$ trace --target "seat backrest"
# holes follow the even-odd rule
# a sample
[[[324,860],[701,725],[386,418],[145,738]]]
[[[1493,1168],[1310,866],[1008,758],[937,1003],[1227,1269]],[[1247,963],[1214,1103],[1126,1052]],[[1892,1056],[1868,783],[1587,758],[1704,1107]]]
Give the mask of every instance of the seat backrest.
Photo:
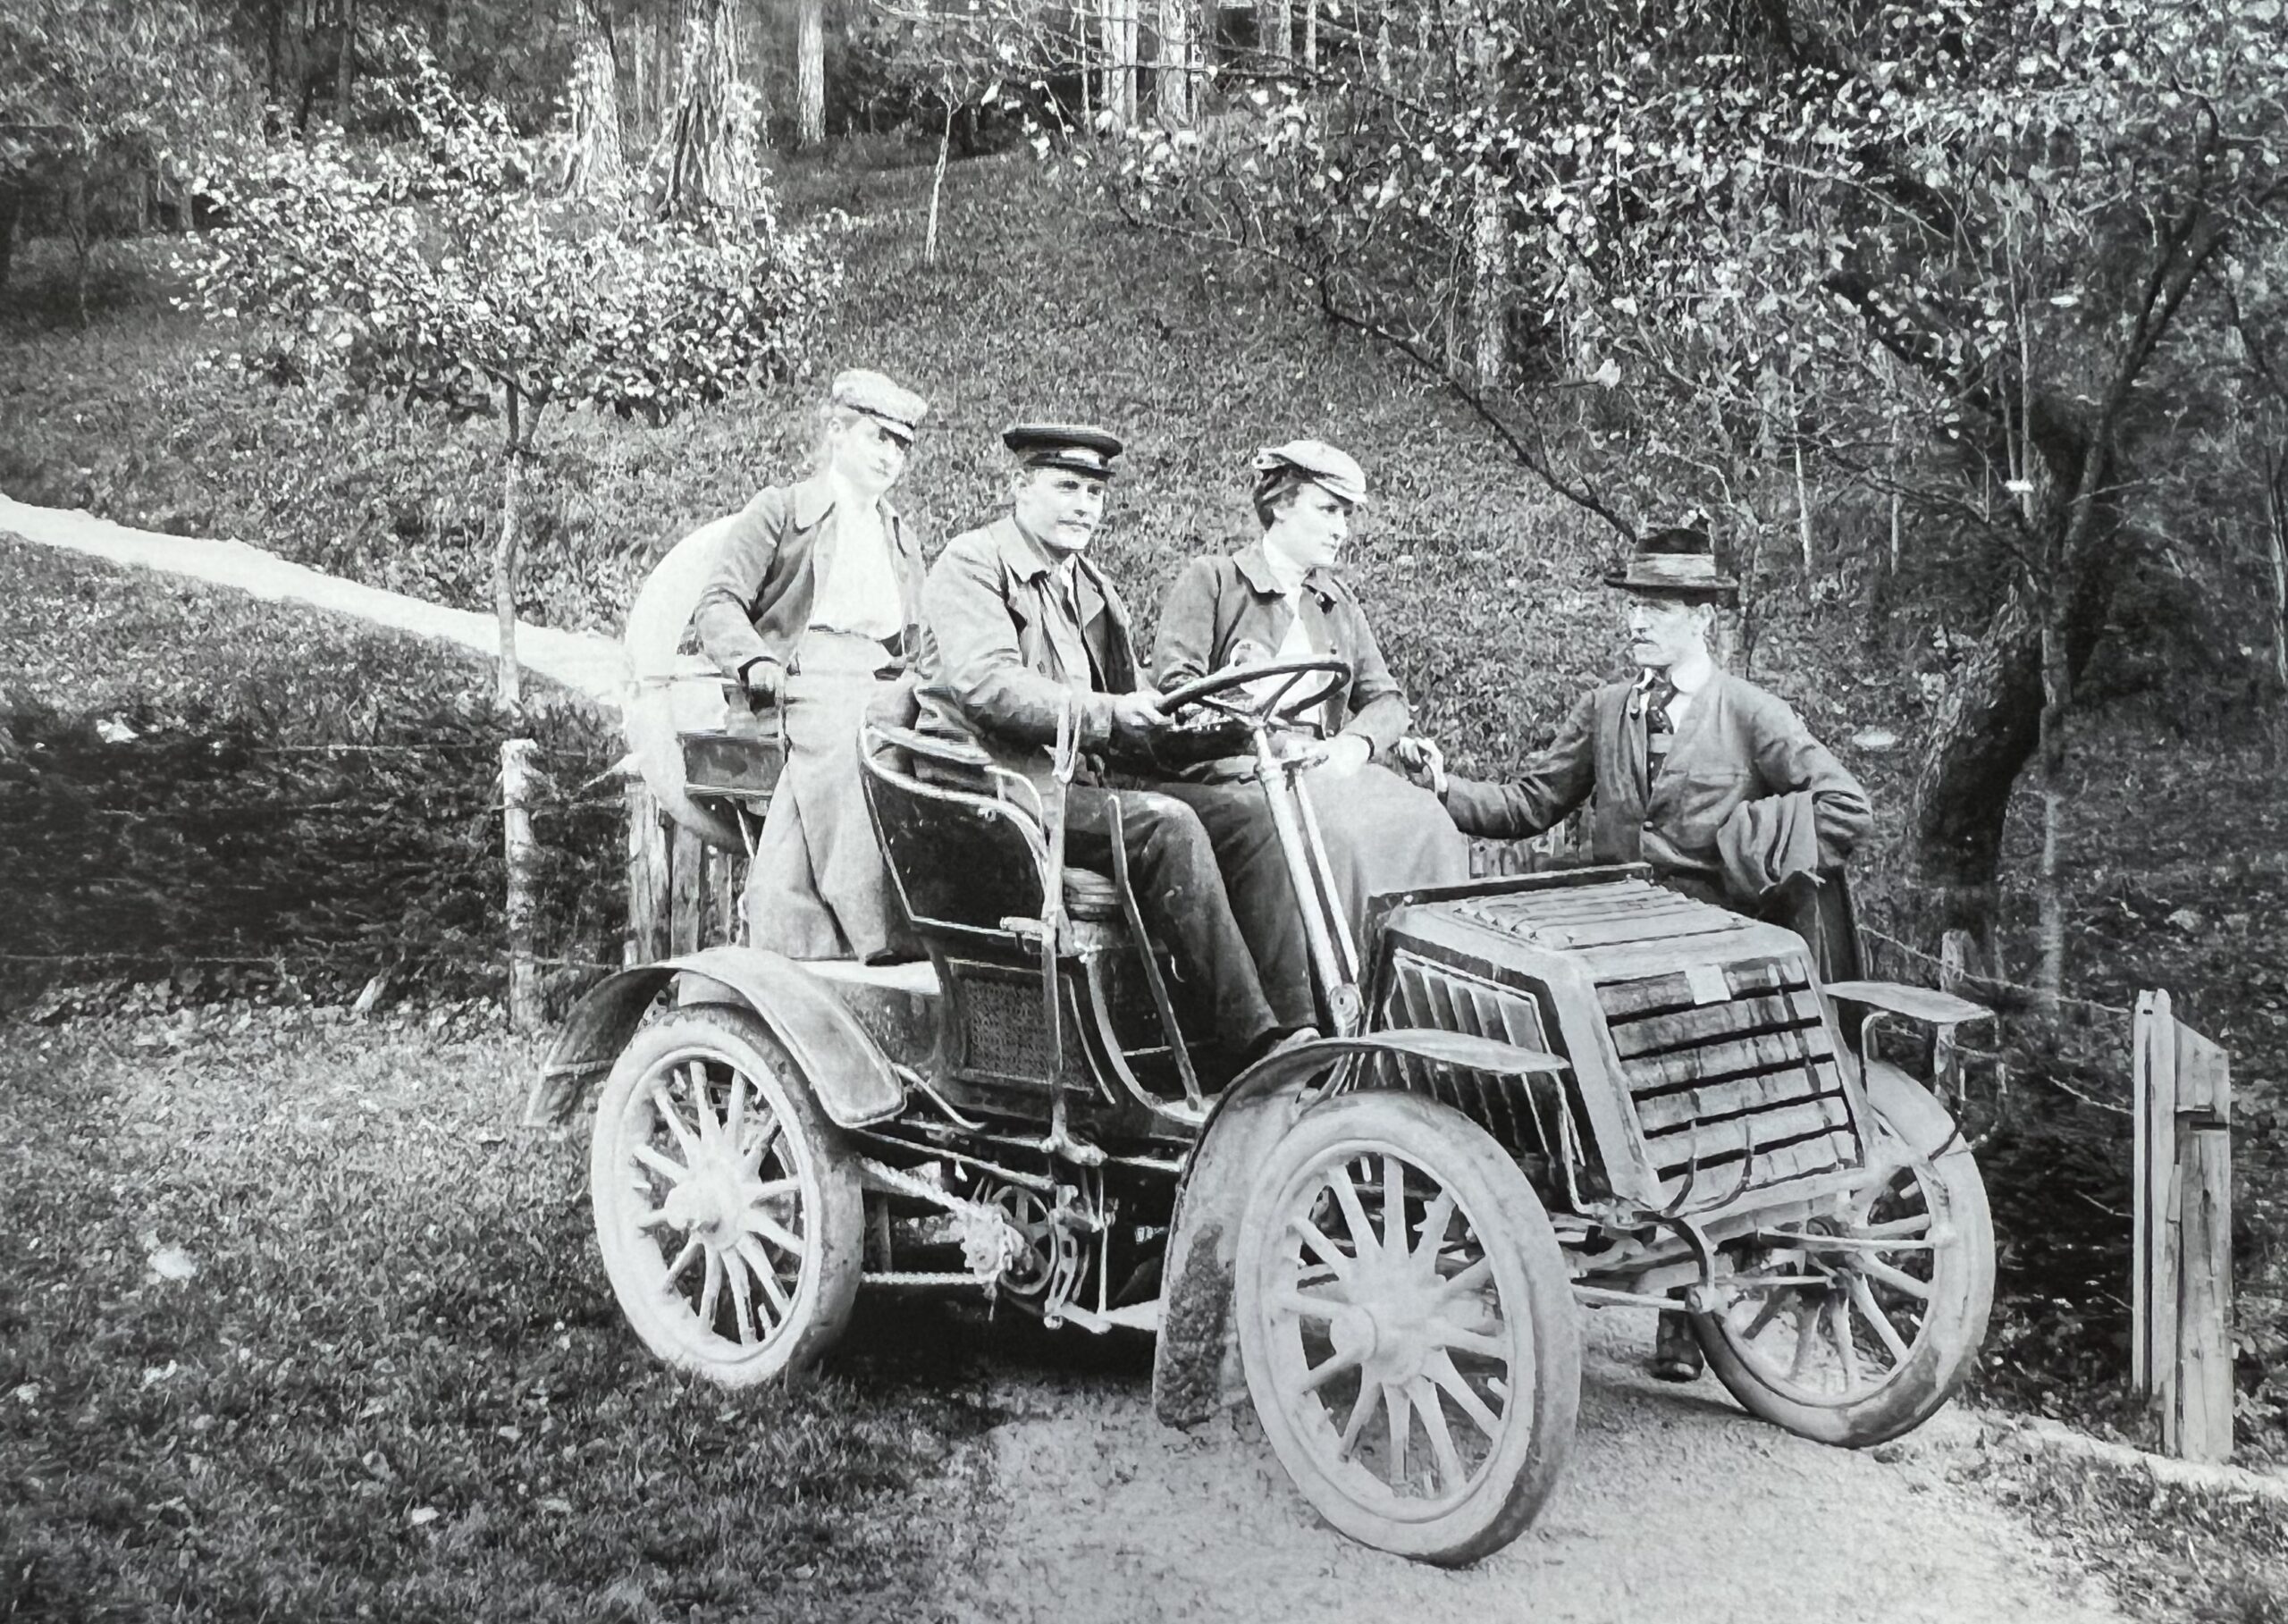
[[[867,804],[890,876],[915,930],[921,934],[1009,940],[1006,919],[1043,917],[1048,855],[1041,823],[1030,807],[997,793],[984,753],[870,719],[862,730],[861,756]],[[944,770],[977,773],[977,789],[926,780],[913,771],[916,755]]]

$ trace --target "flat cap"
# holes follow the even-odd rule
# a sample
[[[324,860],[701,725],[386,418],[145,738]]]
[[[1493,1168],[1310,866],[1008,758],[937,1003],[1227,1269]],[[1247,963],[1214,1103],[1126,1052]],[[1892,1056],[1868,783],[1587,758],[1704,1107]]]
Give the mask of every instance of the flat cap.
[[[1637,542],[1625,568],[1604,576],[1606,585],[1649,595],[1729,602],[1737,600],[1738,581],[1720,568],[1711,537],[1703,530],[1674,526],[1650,534]]]
[[[910,442],[929,408],[926,400],[878,372],[866,369],[849,369],[837,374],[830,385],[829,403],[862,413],[878,420],[901,439]]]
[[[1004,445],[1027,467],[1060,468],[1107,479],[1113,475],[1112,460],[1123,451],[1123,442],[1107,431],[1091,425],[1048,423],[1029,423],[1011,425],[1003,432]]]
[[[1258,450],[1252,464],[1258,475],[1274,475],[1288,468],[1317,484],[1339,500],[1355,508],[1367,502],[1367,479],[1362,467],[1348,454],[1320,440],[1302,439]]]

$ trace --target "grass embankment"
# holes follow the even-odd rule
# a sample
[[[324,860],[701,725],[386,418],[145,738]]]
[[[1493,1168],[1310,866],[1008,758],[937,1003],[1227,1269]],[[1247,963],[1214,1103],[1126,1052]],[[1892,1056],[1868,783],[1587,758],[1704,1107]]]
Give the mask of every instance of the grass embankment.
[[[502,981],[497,749],[513,731],[539,740],[544,777],[535,812],[541,911],[537,931],[551,989],[562,995],[582,982],[581,963],[616,962],[624,912],[618,868],[599,856],[621,848],[618,786],[593,783],[621,750],[612,721],[543,684],[518,719],[492,706],[490,664],[462,651],[316,612],[0,538],[0,1014],[46,982],[172,973],[183,992],[207,995],[290,984],[299,996],[348,998],[376,973],[449,996],[497,991]]]
[[[254,1009],[240,1005],[11,1031],[0,1050],[0,1618],[443,1620],[932,1619],[978,1480],[946,1468],[982,1418],[940,1362],[915,1380],[893,1361],[911,1338],[879,1326],[834,1376],[736,1394],[673,1376],[620,1323],[589,1238],[579,1146],[511,1127],[533,1056],[476,1014],[351,1021],[335,1010]]]

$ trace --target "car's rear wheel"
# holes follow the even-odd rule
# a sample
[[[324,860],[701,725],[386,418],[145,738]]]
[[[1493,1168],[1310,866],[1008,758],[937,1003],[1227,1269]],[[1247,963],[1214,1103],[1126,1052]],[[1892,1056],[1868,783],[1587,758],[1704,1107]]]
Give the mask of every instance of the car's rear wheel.
[[[1403,1094],[1370,1092],[1345,1095],[1308,1111],[1275,1146],[1255,1179],[1236,1250],[1235,1304],[1245,1378],[1267,1437],[1299,1490],[1335,1528],[1369,1545],[1421,1560],[1459,1566],[1502,1547],[1526,1528],[1553,1485],[1572,1439],[1579,1393],[1579,1335],[1565,1263],[1543,1207],[1517,1165],[1483,1130],[1440,1105]]]
[[[1716,1312],[1694,1315],[1694,1325],[1713,1373],[1749,1411],[1811,1439],[1852,1448],[1878,1444],[1914,1428],[1943,1405],[1967,1373],[1983,1340],[1994,1285],[1994,1239],[1987,1199],[1975,1161],[1942,1105],[1897,1068],[1876,1063],[1867,1068],[1868,1092],[1880,1125],[1868,1153],[1876,1175],[1836,1215],[1772,1227],[1733,1256],[1736,1271],[1719,1286],[1726,1299]]]
[[[636,1334],[661,1359],[728,1386],[750,1386],[817,1359],[846,1324],[859,1281],[864,1239],[862,1193],[854,1162],[787,1053],[758,1018],[747,1010],[705,1006],[679,1010],[637,1034],[618,1061],[599,1102],[591,1154],[591,1192],[599,1243],[615,1293]]]

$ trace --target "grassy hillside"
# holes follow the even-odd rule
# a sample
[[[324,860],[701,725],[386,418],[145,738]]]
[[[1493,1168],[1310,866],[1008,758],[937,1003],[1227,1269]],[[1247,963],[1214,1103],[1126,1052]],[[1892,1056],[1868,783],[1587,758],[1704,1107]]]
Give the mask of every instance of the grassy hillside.
[[[1356,451],[1375,481],[1375,503],[1356,533],[1350,568],[1424,722],[1468,768],[1497,773],[1546,736],[1574,694],[1614,666],[1616,609],[1596,583],[1613,538],[1542,492],[1469,419],[1404,368],[1316,323],[1247,265],[1193,256],[1168,240],[1079,213],[1022,162],[984,160],[954,168],[938,265],[920,264],[927,170],[790,172],[787,213],[831,233],[849,273],[818,370],[874,364],[923,390],[935,407],[900,498],[937,543],[994,510],[1003,467],[996,431],[1019,417],[1102,420],[1131,442],[1100,555],[1145,620],[1182,559],[1247,535],[1246,461],[1258,444],[1308,433]],[[167,530],[240,536],[344,575],[471,608],[485,604],[496,425],[442,423],[315,391],[256,386],[211,364],[219,337],[167,305],[164,277],[121,275],[94,327],[80,332],[37,299],[0,325],[0,490]],[[2244,1371],[2255,1419],[2279,1403],[2269,1372],[2288,1363],[2275,1303],[2284,1090],[2288,1074],[2288,846],[2276,760],[2233,713],[2139,699],[2078,719],[2069,814],[2070,990],[2118,1007],[2143,986],[2169,986],[2186,1016],[2232,1048],[2243,1105],[2235,1154],[2243,1179]],[[2072,1102],[2057,1083],[2117,1101],[2125,1090],[2126,1022],[2105,1017],[2067,1039],[2032,1026],[2013,1033],[2009,1120],[1989,1156],[2007,1244],[2000,1372],[2036,1401],[2058,1372],[2094,1380],[2121,1366],[2124,1120]],[[655,430],[602,418],[559,419],[549,431],[525,609],[551,624],[611,628],[648,564],[678,536],[799,466],[816,376]],[[1912,593],[1873,607],[1787,566],[1771,580],[1754,676],[1786,694],[1876,793],[1882,833],[1859,865],[1859,896],[1880,918],[1913,756],[1956,626]],[[56,661],[90,674],[181,649],[162,617]],[[2025,941],[2035,831],[2023,804],[2011,829],[2005,943]],[[1985,1081],[1973,1105],[1982,1126],[1998,1107]]]

